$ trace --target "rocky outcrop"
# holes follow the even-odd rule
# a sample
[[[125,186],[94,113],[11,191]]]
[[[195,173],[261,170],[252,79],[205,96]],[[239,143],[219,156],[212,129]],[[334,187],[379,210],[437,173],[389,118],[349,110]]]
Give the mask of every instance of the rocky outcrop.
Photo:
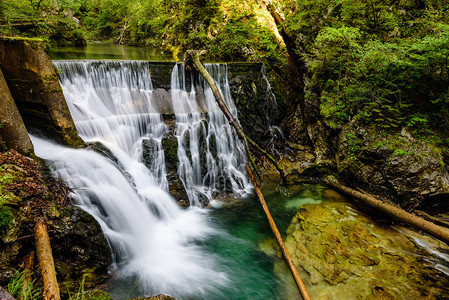
[[[175,135],[170,131],[164,135],[161,142],[165,157],[165,162],[167,174],[168,187],[170,195],[171,195],[178,200],[179,205],[186,207],[190,206],[189,198],[184,185],[177,172],[178,162],[177,150],[178,148],[178,141]],[[143,140],[143,160],[146,166],[151,169],[154,162],[154,153],[158,150],[155,142],[151,140]]]
[[[8,148],[13,149],[25,155],[34,153],[34,148],[16,105],[13,99],[0,68],[0,135]]]
[[[83,146],[83,141],[79,138],[59,83],[57,74],[48,56],[48,44],[42,40],[38,39],[16,38],[0,37],[0,60],[2,71],[17,106],[28,130],[37,130],[42,134],[48,135],[69,145],[74,146]]]
[[[50,177],[44,178],[42,174],[46,172],[35,161],[25,157],[11,149],[10,151],[0,154],[0,191],[1,195],[0,212],[1,219],[0,230],[1,234],[0,245],[0,259],[2,263],[0,267],[0,284],[5,285],[19,268],[26,256],[34,257],[34,225],[37,218],[45,218],[47,223],[58,280],[62,287],[68,287],[60,290],[64,293],[68,291],[76,291],[84,277],[84,287],[90,288],[106,280],[110,257],[109,247],[103,235],[99,224],[87,213],[72,204],[67,194],[69,189],[60,181]]]
[[[280,115],[278,104],[276,98],[267,85],[268,81],[263,76],[262,70],[263,64],[247,63],[235,63],[229,65],[229,83],[232,97],[237,108],[239,120],[244,131],[255,141],[262,144],[267,143],[270,139],[270,126],[274,124],[278,124]]]
[[[302,104],[297,106],[294,112],[284,119],[283,124],[288,147],[281,150],[280,166],[284,168],[291,181],[306,177],[320,177],[325,174],[332,174],[338,177],[345,184],[354,188],[361,188],[368,192],[392,201],[407,209],[417,207],[438,209],[447,211],[449,204],[446,200],[449,195],[449,153],[443,148],[433,145],[427,140],[415,137],[405,127],[396,131],[386,131],[371,124],[362,124],[355,120],[336,128],[329,126],[321,115],[319,97],[311,91],[304,99]]]
[[[331,190],[324,190],[322,204],[305,204],[295,216],[288,228],[285,243],[295,264],[303,277],[311,297],[318,299],[421,299],[425,297],[429,299],[439,299],[448,292],[448,276],[431,266],[434,263],[421,259],[428,254],[414,242],[414,236],[441,251],[449,250],[446,244],[416,233],[411,236],[407,236],[395,229],[377,224],[373,226],[372,219],[366,217],[357,211],[338,194]],[[281,260],[275,264],[275,269],[282,278],[289,276],[288,271]],[[284,287],[284,299],[295,299],[296,290]],[[280,250],[273,251],[280,257]]]
[[[449,197],[449,173],[448,162],[439,149],[415,138],[404,128],[399,135],[379,135],[355,124],[351,124],[345,127],[339,135],[338,150],[336,158],[339,174],[348,181],[355,180],[359,182],[360,187],[387,198],[393,199],[404,207],[411,208],[418,206],[428,207],[439,204],[441,209],[448,210],[449,204],[443,199]]]

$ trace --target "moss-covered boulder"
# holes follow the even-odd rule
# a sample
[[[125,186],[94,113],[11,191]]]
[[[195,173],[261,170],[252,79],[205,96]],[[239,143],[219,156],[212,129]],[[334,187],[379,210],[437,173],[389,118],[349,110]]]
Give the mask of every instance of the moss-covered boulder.
[[[325,190],[323,197],[328,199],[319,204],[304,204],[288,228],[285,243],[295,264],[298,268],[312,298],[319,299],[442,299],[449,294],[449,276],[439,271],[424,257],[432,255],[416,244],[412,238],[403,234],[396,229],[374,222],[354,209],[351,205],[343,201],[342,197],[330,190]],[[283,261],[278,261],[275,265],[275,269],[281,277],[291,281],[290,274]],[[297,292],[293,283],[289,288],[283,288],[286,292],[285,299],[293,299]],[[449,251],[449,247],[441,242],[433,240],[441,251]],[[277,249],[277,255],[281,258],[281,253]]]
[[[392,200],[407,208],[419,206],[424,207],[437,206],[446,213],[449,209],[449,204],[447,200],[449,196],[449,158],[444,154],[444,150],[434,145],[428,140],[424,140],[413,136],[411,132],[404,128],[398,133],[383,133],[375,129],[368,129],[355,123],[352,123],[344,127],[339,137],[336,159],[340,175],[348,182],[358,182],[358,186],[371,192]]]
[[[176,136],[172,132],[168,132],[163,136],[162,141],[162,148],[164,152],[167,175],[168,186],[169,192],[178,202],[182,207],[188,207],[190,204],[188,195],[184,185],[178,174],[178,163],[179,161],[177,152],[178,150],[178,141]],[[146,151],[150,153],[153,151]],[[154,160],[150,161],[151,164]]]

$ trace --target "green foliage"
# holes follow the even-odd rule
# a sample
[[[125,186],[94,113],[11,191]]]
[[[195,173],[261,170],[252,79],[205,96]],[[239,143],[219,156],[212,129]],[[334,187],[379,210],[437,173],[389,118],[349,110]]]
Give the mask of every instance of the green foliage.
[[[394,150],[393,155],[399,156],[403,156],[407,154],[407,151],[406,151],[402,149],[395,149],[395,152]]]
[[[84,31],[82,27],[78,25],[73,17],[81,13],[85,0],[60,0],[56,2],[52,0],[0,0],[0,24],[5,25],[0,27],[0,35],[32,37],[42,37],[47,38],[53,43],[61,45],[81,45],[85,44]],[[23,27],[16,27],[15,24],[35,24]]]
[[[112,300],[108,293],[105,292],[100,290],[95,290],[85,291],[85,279],[87,275],[84,275],[82,279],[78,288],[77,292],[73,294],[71,293],[69,288],[67,288],[68,298],[70,300]]]
[[[348,146],[348,155],[347,153],[348,158],[355,160],[357,159],[357,155],[359,154],[362,149],[363,143],[361,139],[359,139],[355,133],[348,133],[342,142],[346,142]]]
[[[320,0],[316,1],[283,1],[283,9],[286,16],[286,27],[291,35],[297,37],[296,46],[307,63],[311,80],[308,84],[308,89],[315,92],[321,101],[321,113],[332,127],[338,127],[352,120],[371,125],[382,130],[395,131],[404,126],[410,127],[416,134],[424,136],[434,133],[441,135],[441,141],[449,128],[449,24],[449,5],[443,1],[424,2],[404,0],[395,2],[379,0],[362,1],[336,0]]]
[[[0,206],[0,233],[2,234],[4,233],[10,228],[12,220],[13,215],[10,208],[7,206],[2,206],[4,205]],[[1,197],[0,196],[0,201],[4,200]]]
[[[6,232],[10,228],[13,216],[11,209],[7,204],[11,201],[11,197],[4,192],[4,184],[11,184],[14,177],[12,174],[4,172],[4,168],[2,166],[0,169],[2,173],[0,177],[0,233],[2,234]]]
[[[32,300],[42,299],[42,288],[38,288],[31,279],[32,273],[28,270],[22,270],[16,272],[8,284],[7,290],[10,295],[17,299]]]
[[[285,50],[276,39],[272,29],[260,23],[260,14],[264,13],[268,14],[258,2],[253,0],[245,1],[243,5],[240,1],[206,0],[156,0],[138,1],[133,3],[117,0],[85,0],[84,4],[73,10],[79,11],[81,21],[86,27],[91,39],[109,40],[113,42],[130,44],[138,46],[149,45],[173,53],[174,57],[180,59],[179,54],[188,49],[207,49],[208,58],[216,60],[257,60],[264,59],[281,65],[285,63]]]

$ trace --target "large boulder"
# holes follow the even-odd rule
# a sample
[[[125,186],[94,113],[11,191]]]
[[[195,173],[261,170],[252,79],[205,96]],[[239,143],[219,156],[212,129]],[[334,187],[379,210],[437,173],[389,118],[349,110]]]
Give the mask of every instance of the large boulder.
[[[441,242],[417,233],[407,231],[407,235],[393,228],[374,222],[356,210],[340,196],[332,190],[325,190],[323,194],[324,201],[320,204],[305,204],[295,216],[287,229],[286,246],[312,298],[323,299],[435,299],[445,298],[449,291],[449,277],[434,267],[434,263],[421,258],[431,255],[414,242],[414,238],[440,251],[449,251],[448,246]],[[281,288],[285,293],[282,298],[289,299],[295,298],[298,292],[283,261],[279,260],[275,265],[275,270],[286,282],[291,281],[291,285]],[[271,252],[281,258],[280,250],[276,247]]]
[[[362,127],[352,125],[344,128],[340,134],[338,151],[337,155],[338,173],[348,182],[357,182],[359,187],[394,201],[407,208],[413,208],[417,206],[426,206],[439,204],[442,209],[449,209],[449,202],[444,199],[449,199],[449,174],[448,161],[440,150],[425,142],[414,137],[404,127],[400,134],[392,135],[369,131]]]

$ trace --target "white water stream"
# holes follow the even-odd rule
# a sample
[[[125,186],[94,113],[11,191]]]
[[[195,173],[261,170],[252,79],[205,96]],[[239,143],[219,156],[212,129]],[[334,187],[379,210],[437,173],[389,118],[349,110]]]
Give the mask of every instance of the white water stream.
[[[178,64],[173,69],[171,83],[171,95],[173,103],[173,108],[176,118],[176,136],[178,140],[178,155],[179,163],[178,172],[186,187],[191,201],[194,205],[200,203],[203,196],[212,201],[213,196],[228,189],[233,192],[234,196],[243,196],[251,189],[251,185],[246,175],[245,166],[245,150],[243,145],[216,103],[214,96],[206,81],[202,77],[199,81],[199,90],[203,93],[199,96],[194,85],[187,91],[184,64]],[[206,67],[216,82],[227,106],[233,115],[237,115],[236,109],[231,97],[227,73],[227,65],[207,64]]]
[[[53,171],[68,183],[78,204],[98,220],[111,246],[114,256],[114,270],[117,277],[132,280],[142,294],[149,295],[164,293],[180,297],[202,297],[224,285],[229,284],[228,276],[219,269],[219,258],[206,251],[199,245],[213,235],[221,234],[208,220],[208,212],[195,206],[182,210],[168,193],[164,156],[161,141],[168,128],[164,123],[153,98],[152,85],[147,62],[56,61],[55,66],[59,73],[62,88],[80,136],[87,142],[101,142],[116,157],[116,162],[92,150],[82,149],[76,150],[57,145],[36,137],[32,138],[37,155],[51,162]],[[245,159],[243,147],[216,104],[210,89],[202,82],[187,92],[183,67],[178,65],[173,68],[171,93],[176,120],[176,136],[178,140],[178,173],[186,188],[191,203],[198,203],[200,197],[206,197],[210,200],[229,183],[234,195],[242,196],[251,189],[244,171]],[[209,70],[216,79],[231,110],[235,113],[227,80],[226,68],[218,65],[208,65]],[[143,139],[151,139],[156,146],[151,148],[153,160],[150,169],[142,161],[142,143]],[[206,96],[197,97],[200,93]]]

